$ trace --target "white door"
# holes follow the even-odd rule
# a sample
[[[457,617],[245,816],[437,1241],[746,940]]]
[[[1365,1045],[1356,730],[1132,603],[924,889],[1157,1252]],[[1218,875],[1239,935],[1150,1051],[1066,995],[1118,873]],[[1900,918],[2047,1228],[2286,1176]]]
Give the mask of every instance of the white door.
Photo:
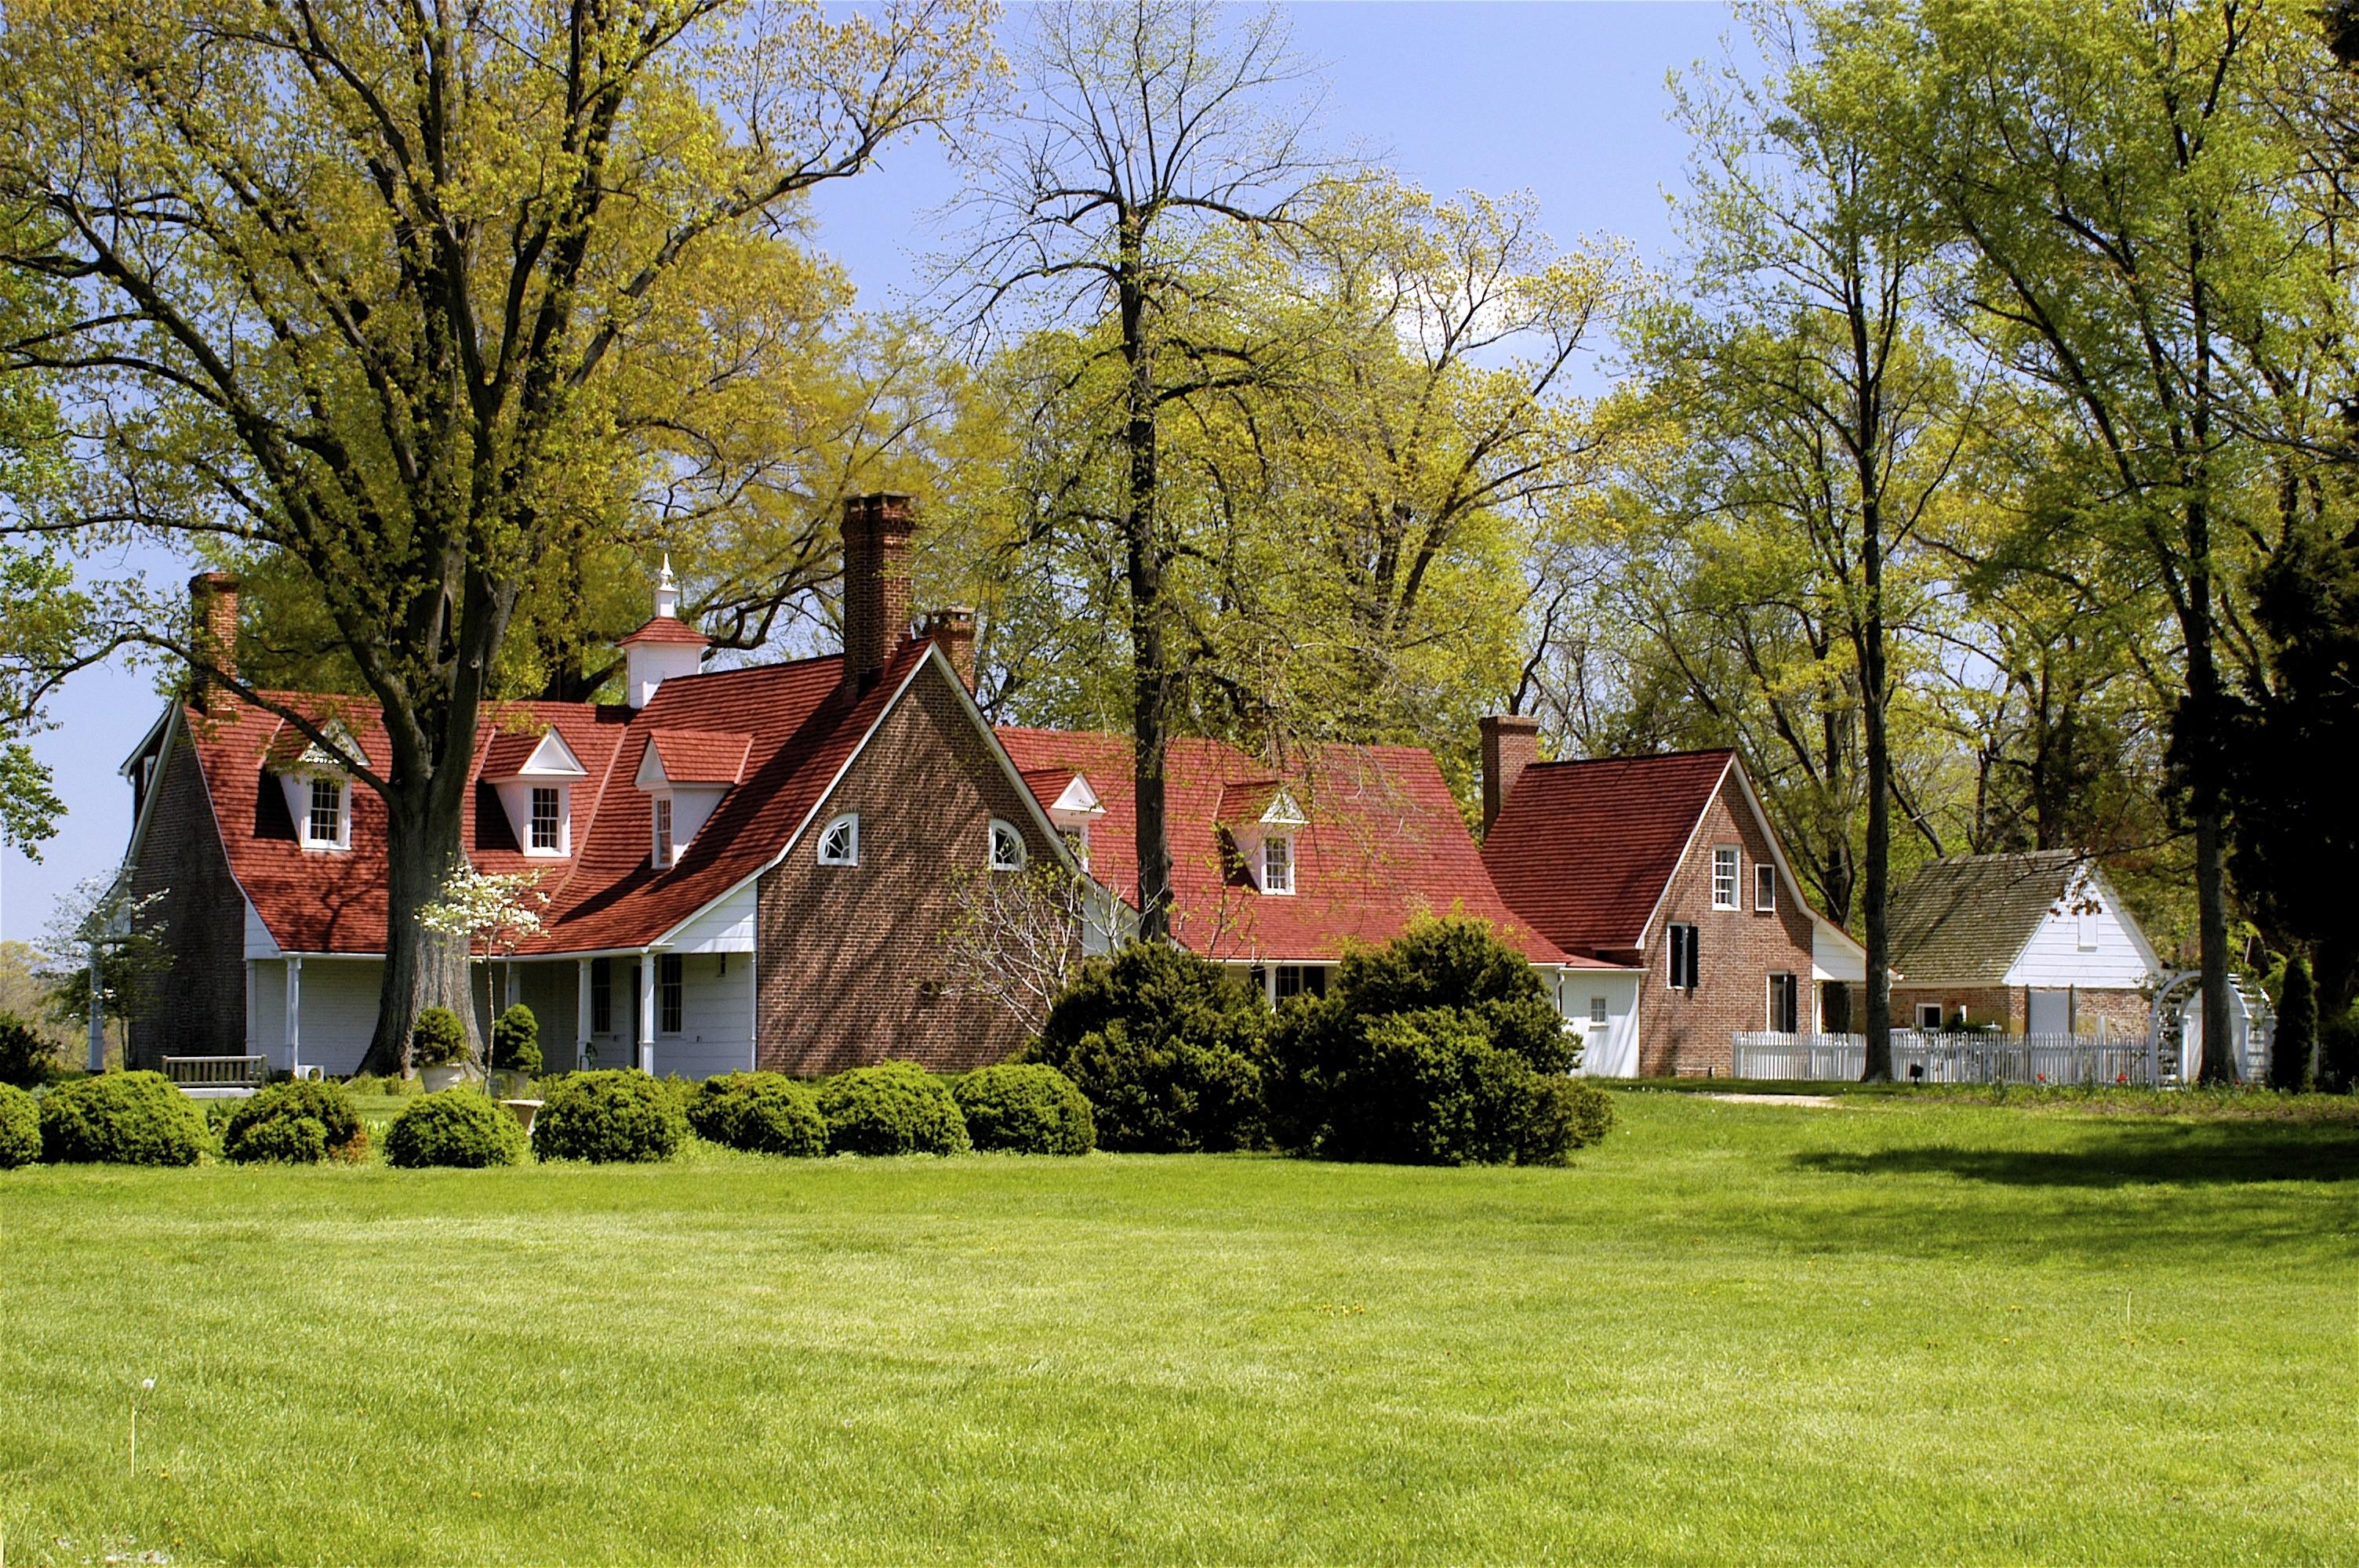
[[[2067,989],[2033,989],[2028,992],[2027,1032],[2033,1035],[2065,1035],[2071,1031],[2071,995]]]

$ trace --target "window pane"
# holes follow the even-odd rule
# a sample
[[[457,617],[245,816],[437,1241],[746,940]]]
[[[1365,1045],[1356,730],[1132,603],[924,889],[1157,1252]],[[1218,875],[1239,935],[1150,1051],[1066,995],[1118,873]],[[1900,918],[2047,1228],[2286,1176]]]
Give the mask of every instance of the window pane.
[[[1737,883],[1739,866],[1739,851],[1733,848],[1713,849],[1712,903],[1715,908],[1734,908],[1737,906]]]
[[[1265,840],[1263,847],[1263,888],[1265,892],[1291,892],[1291,838],[1279,837]]]
[[[332,843],[341,841],[342,792],[341,784],[332,780],[313,779],[310,784],[309,836],[313,842]]]
[[[530,848],[541,850],[555,850],[560,847],[560,799],[559,790],[553,787],[536,787],[531,791]]]
[[[676,1034],[681,1032],[684,1005],[684,960],[679,955],[660,955],[658,959],[658,1028],[661,1033]]]
[[[654,850],[656,861],[659,867],[670,865],[672,856],[673,827],[671,800],[666,796],[658,796],[654,802]]]
[[[1765,912],[1775,909],[1775,873],[1772,865],[1765,863],[1756,865],[1756,910]]]
[[[1593,996],[1590,999],[1589,1009],[1589,1021],[1593,1025],[1604,1025],[1608,1021],[1608,999],[1603,996]]]

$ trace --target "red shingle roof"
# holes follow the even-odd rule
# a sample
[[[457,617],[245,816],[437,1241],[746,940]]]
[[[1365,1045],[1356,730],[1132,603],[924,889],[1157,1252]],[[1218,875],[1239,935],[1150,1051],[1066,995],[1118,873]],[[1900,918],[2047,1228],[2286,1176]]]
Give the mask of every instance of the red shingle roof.
[[[1331,746],[1317,749],[1288,771],[1283,784],[1310,820],[1296,837],[1296,893],[1264,896],[1234,859],[1223,809],[1250,804],[1256,820],[1277,788],[1269,765],[1222,742],[1184,738],[1170,743],[1167,806],[1174,860],[1175,932],[1190,946],[1212,957],[1332,962],[1349,944],[1389,941],[1419,914],[1462,914],[1492,921],[1536,962],[1564,963],[1564,956],[1500,902],[1431,754],[1415,748]],[[1076,773],[1085,775],[1106,812],[1093,823],[1088,838],[1093,875],[1125,898],[1135,898],[1136,872],[1133,743],[1120,735],[1008,728],[998,736],[1045,807]]]
[[[701,648],[710,644],[710,639],[695,627],[672,616],[657,616],[617,642],[618,646],[662,643],[692,644]]]
[[[1569,952],[1625,951],[1643,946],[1644,929],[1690,838],[1734,760],[1734,752],[1719,749],[1677,754],[1536,764],[1523,770],[1484,842],[1481,856],[1506,904]]]
[[[741,781],[753,738],[743,732],[668,729],[654,730],[647,736],[666,779],[673,784],[735,784]]]

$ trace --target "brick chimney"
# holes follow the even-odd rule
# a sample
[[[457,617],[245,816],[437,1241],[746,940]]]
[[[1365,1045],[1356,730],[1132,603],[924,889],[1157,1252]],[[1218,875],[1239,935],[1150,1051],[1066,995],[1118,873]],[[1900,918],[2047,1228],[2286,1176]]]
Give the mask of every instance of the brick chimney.
[[[1527,716],[1491,715],[1480,719],[1482,752],[1483,823],[1486,837],[1524,770],[1538,761],[1538,721]]]
[[[842,515],[844,680],[864,687],[873,683],[907,632],[910,617],[911,593],[908,556],[915,522],[912,498],[902,494],[877,493],[846,498]]]
[[[975,688],[975,611],[967,606],[947,606],[931,612],[926,619],[925,633],[940,644],[944,654],[970,692]]]
[[[223,674],[236,676],[236,644],[240,580],[232,574],[215,571],[199,574],[190,579],[190,630],[193,650]],[[190,703],[201,711],[207,710],[209,689],[214,683],[204,675],[191,671]]]

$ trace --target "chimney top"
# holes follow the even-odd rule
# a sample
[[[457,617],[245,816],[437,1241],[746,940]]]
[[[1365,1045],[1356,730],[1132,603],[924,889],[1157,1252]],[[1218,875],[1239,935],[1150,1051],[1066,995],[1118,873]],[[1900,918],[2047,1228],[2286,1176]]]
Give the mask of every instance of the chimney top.
[[[1523,771],[1538,762],[1538,719],[1525,715],[1487,715],[1480,719],[1482,759],[1483,829],[1486,837],[1506,802]]]
[[[971,693],[975,686],[975,659],[976,611],[970,606],[944,606],[931,612],[924,621],[923,633],[938,643],[963,684]]]
[[[208,661],[221,676],[236,677],[236,643],[241,580],[234,574],[216,570],[196,574],[189,581],[192,652]],[[209,709],[210,688],[217,683],[204,673],[191,671],[190,703],[201,711]]]
[[[842,510],[844,681],[864,688],[880,676],[895,647],[908,633],[910,616],[909,541],[916,525],[914,503],[909,495],[881,492],[845,498]]]

